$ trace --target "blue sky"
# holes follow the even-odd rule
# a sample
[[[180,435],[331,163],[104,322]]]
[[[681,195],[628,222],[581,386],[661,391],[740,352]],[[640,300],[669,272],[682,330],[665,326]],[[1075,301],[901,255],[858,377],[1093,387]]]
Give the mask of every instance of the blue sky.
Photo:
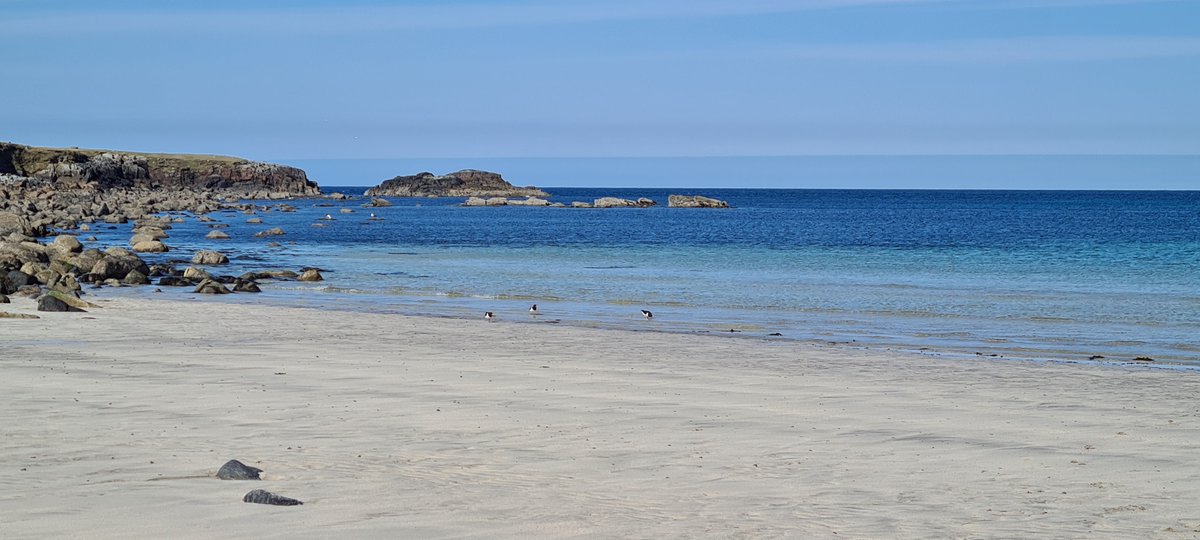
[[[1200,133],[1200,2],[1185,0],[916,0],[408,1],[132,1],[0,0],[0,40],[6,82],[0,86],[0,139],[42,145],[217,153],[272,160],[452,157],[753,156],[899,154],[1199,154]]]

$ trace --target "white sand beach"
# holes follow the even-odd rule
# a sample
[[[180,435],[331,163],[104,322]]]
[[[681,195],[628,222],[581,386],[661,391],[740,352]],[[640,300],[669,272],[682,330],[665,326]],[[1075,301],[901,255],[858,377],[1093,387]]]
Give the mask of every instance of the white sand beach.
[[[111,300],[87,313],[41,313],[38,320],[0,319],[0,538],[1194,538],[1200,535],[1200,373],[925,356],[793,342],[398,316],[231,304],[207,298],[190,300]],[[264,469],[264,481],[225,481],[210,477],[230,458]],[[279,507],[242,503],[242,495],[256,487],[303,500],[303,507]],[[0,310],[34,314],[32,301],[16,297]]]

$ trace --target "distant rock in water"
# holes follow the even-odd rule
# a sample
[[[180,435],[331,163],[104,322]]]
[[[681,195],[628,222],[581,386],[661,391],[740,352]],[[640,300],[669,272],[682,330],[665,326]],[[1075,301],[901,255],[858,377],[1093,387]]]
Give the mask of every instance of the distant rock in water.
[[[729,206],[726,201],[700,196],[678,195],[668,195],[668,207],[689,208],[728,208]]]
[[[466,169],[444,175],[437,175],[427,172],[423,172],[410,176],[398,176],[366,191],[365,196],[424,197],[549,197],[547,193],[535,187],[517,187],[504,180],[500,174],[491,172]]]
[[[640,198],[636,200],[632,200],[613,197],[604,197],[593,200],[592,207],[597,208],[619,208],[623,207],[638,208],[645,208],[655,206],[656,202],[647,198]]]

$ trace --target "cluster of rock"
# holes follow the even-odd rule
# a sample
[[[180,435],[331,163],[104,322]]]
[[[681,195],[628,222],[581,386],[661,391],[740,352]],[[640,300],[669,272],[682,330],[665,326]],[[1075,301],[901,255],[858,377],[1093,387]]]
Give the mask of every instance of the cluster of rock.
[[[60,235],[46,245],[21,232],[11,232],[0,238],[0,303],[7,302],[9,293],[37,299],[39,311],[79,311],[94,306],[81,299],[83,284],[91,284],[93,288],[158,284],[165,287],[190,287],[194,293],[209,294],[250,293],[262,292],[258,282],[266,280],[322,281],[319,269],[305,268],[299,273],[288,270],[248,272],[239,276],[215,275],[202,267],[229,264],[229,257],[214,250],[195,251],[187,268],[177,268],[175,261],[149,265],[138,253],[165,253],[171,249],[161,241],[168,238],[174,220],[165,218],[144,218],[136,223],[130,241],[131,249],[113,246],[103,251],[93,248],[87,250],[76,236]]]
[[[246,465],[237,460],[230,460],[217,471],[216,478],[223,480],[261,480],[262,469]],[[299,500],[279,495],[260,489],[254,489],[246,494],[243,498],[243,502],[281,506],[295,506],[304,504]]]
[[[468,169],[440,176],[425,172],[409,176],[396,176],[365,192],[365,196],[420,197],[481,197],[485,198],[504,197],[548,197],[547,193],[533,186],[517,187],[506,181],[498,173]]]
[[[39,311],[80,311],[93,306],[80,298],[83,284],[119,286],[125,284],[147,284],[152,270],[137,254],[123,248],[111,247],[104,251],[88,249],[74,236],[60,236],[48,244],[39,243],[34,238],[14,233],[0,239],[0,293],[1,301],[7,301],[6,295],[13,294],[37,299]]]
[[[188,211],[199,214],[216,211],[242,199],[280,199],[319,195],[319,189],[301,169],[220,156],[140,154],[88,150],[41,148],[0,142],[0,237],[14,233],[35,237],[44,236],[54,229],[74,229],[82,223],[102,222],[121,223],[168,211]]]
[[[648,208],[658,205],[656,201],[648,198],[628,199],[613,197],[602,197],[590,202],[576,201],[568,205],[561,203],[553,203],[546,199],[535,197],[529,197],[525,199],[511,199],[503,197],[469,197],[461,206],[536,206],[586,208]],[[728,203],[721,200],[700,196],[676,195],[670,195],[668,207],[693,208],[729,208]]]
[[[461,206],[565,206],[561,203],[552,203],[548,200],[537,197],[528,197],[524,199],[510,199],[503,197],[492,197],[488,198],[476,197],[469,197]]]

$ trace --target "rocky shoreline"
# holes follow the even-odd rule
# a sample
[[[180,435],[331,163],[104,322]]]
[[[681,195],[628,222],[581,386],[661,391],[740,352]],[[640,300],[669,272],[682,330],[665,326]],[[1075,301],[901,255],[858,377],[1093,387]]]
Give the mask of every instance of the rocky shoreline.
[[[260,293],[260,280],[322,281],[320,269],[250,271],[237,276],[215,273],[211,270],[229,262],[227,255],[206,249],[193,252],[188,266],[186,259],[150,264],[140,255],[172,252],[167,240],[173,224],[186,218],[163,216],[171,212],[185,212],[202,222],[211,222],[204,240],[219,241],[230,237],[209,213],[231,210],[251,214],[273,208],[242,202],[246,200],[277,200],[322,196],[318,187],[301,169],[229,157],[177,154],[148,154],[94,150],[42,148],[0,142],[0,303],[7,303],[9,294],[37,298],[39,311],[82,311],[95,306],[82,298],[85,284],[93,288],[131,286],[189,287],[199,294]],[[546,192],[533,187],[517,188],[494,172],[464,170],[439,177],[429,173],[393,178],[366,192],[368,208],[391,206],[385,197],[468,197],[462,206],[533,206],[583,208],[650,208],[659,204],[651,199],[598,198],[591,202],[551,203]],[[103,250],[86,247],[93,225],[109,226],[133,222],[128,247],[110,246]],[[726,202],[698,196],[669,195],[669,207],[728,208]],[[286,235],[287,231],[275,226],[255,233],[260,239]],[[274,209],[285,212],[297,211],[291,204],[277,203]],[[329,199],[344,200],[352,198],[336,192]],[[54,240],[44,244],[38,238],[55,235]],[[262,223],[258,217],[246,221]]]
[[[175,154],[147,154],[93,150],[41,148],[0,142],[0,303],[7,303],[9,293],[38,299],[39,311],[82,311],[94,306],[81,298],[85,283],[92,287],[148,285],[156,279],[159,286],[186,286],[198,293],[260,292],[259,279],[294,279],[320,277],[288,271],[253,272],[238,276],[212,275],[200,266],[228,263],[228,258],[218,252],[200,251],[193,256],[193,265],[181,270],[171,263],[149,265],[138,253],[163,253],[171,250],[165,242],[174,220],[158,216],[166,212],[188,212],[202,221],[214,221],[205,214],[227,209],[253,212],[254,206],[238,202],[244,199],[277,200],[320,195],[319,189],[301,169],[228,157]],[[86,248],[79,236],[92,230],[92,224],[121,224],[135,221],[128,248],[113,246],[106,249]],[[37,238],[57,234],[52,242],[42,244]],[[205,239],[219,239],[222,233],[215,229]],[[280,210],[295,210],[282,204]]]

